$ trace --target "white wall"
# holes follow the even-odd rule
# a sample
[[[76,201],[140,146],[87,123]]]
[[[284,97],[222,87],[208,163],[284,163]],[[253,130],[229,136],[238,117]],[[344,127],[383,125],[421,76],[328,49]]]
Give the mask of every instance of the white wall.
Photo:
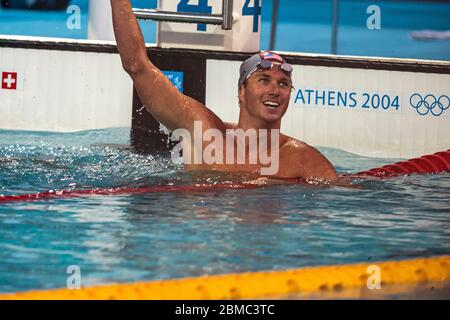
[[[2,72],[18,72],[18,90],[10,90],[0,89],[0,129],[6,129],[52,131],[66,132],[113,127],[131,127],[132,99],[132,81],[122,69],[118,54],[28,49],[23,49],[0,47],[0,78]]]

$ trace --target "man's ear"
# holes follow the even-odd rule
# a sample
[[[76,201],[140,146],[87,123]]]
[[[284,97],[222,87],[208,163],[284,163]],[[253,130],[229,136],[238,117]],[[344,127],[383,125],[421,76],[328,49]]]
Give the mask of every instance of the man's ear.
[[[239,102],[239,106],[240,108],[244,100],[245,95],[244,91],[245,93],[245,84],[243,84],[238,90],[238,98]]]

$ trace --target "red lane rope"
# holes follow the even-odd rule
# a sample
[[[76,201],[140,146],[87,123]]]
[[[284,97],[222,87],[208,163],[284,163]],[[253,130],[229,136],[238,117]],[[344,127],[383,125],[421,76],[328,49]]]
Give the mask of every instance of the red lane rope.
[[[101,188],[81,190],[51,190],[38,193],[7,196],[0,195],[0,203],[10,202],[39,200],[57,198],[65,198],[82,196],[87,195],[111,195],[130,194],[147,193],[178,192],[208,191],[217,190],[242,189],[254,189],[260,187],[260,185],[240,183],[233,184],[204,184],[182,185],[169,185],[134,188]],[[416,174],[435,173],[450,171],[450,149],[441,152],[412,159],[349,175],[346,177],[362,178],[366,177],[387,178],[416,173]],[[300,181],[295,179],[291,179],[291,181]]]
[[[395,164],[388,165],[361,172],[350,176],[361,177],[368,176],[382,178],[387,178],[401,175],[414,174],[436,173],[450,171],[450,149],[448,150],[427,155],[421,157],[395,163]]]

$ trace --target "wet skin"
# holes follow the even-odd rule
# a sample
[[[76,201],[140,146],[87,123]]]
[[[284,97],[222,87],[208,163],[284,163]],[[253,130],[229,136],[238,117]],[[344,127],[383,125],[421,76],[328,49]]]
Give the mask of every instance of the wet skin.
[[[244,130],[253,129],[280,129],[281,119],[288,109],[292,86],[290,77],[276,66],[271,69],[254,72],[239,89],[238,94],[240,109],[239,120],[237,124],[225,124],[214,112],[198,101],[180,93],[162,73],[148,58],[144,40],[129,0],[111,0],[114,30],[123,68],[130,76],[141,100],[150,114],[170,130],[185,129],[193,136],[195,121],[201,121],[203,133],[208,129],[217,129],[225,138],[227,129],[239,128]],[[279,171],[270,178],[290,178],[335,180],[337,177],[334,168],[329,161],[314,148],[301,141],[279,133]],[[260,174],[261,164],[239,164],[227,165],[203,163],[199,165],[186,165],[185,170],[208,170],[250,172],[256,175]],[[203,148],[208,146],[211,142],[203,142]],[[238,140],[233,147],[243,142]]]

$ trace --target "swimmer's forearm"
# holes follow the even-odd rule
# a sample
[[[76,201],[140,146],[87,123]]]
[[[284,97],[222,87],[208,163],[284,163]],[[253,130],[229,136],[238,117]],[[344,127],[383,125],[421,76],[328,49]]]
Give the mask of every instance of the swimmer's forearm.
[[[129,0],[111,0],[113,23],[115,36],[123,67],[128,73],[136,73],[145,63],[149,63],[147,56],[144,38],[136,18],[132,11],[132,7]]]

